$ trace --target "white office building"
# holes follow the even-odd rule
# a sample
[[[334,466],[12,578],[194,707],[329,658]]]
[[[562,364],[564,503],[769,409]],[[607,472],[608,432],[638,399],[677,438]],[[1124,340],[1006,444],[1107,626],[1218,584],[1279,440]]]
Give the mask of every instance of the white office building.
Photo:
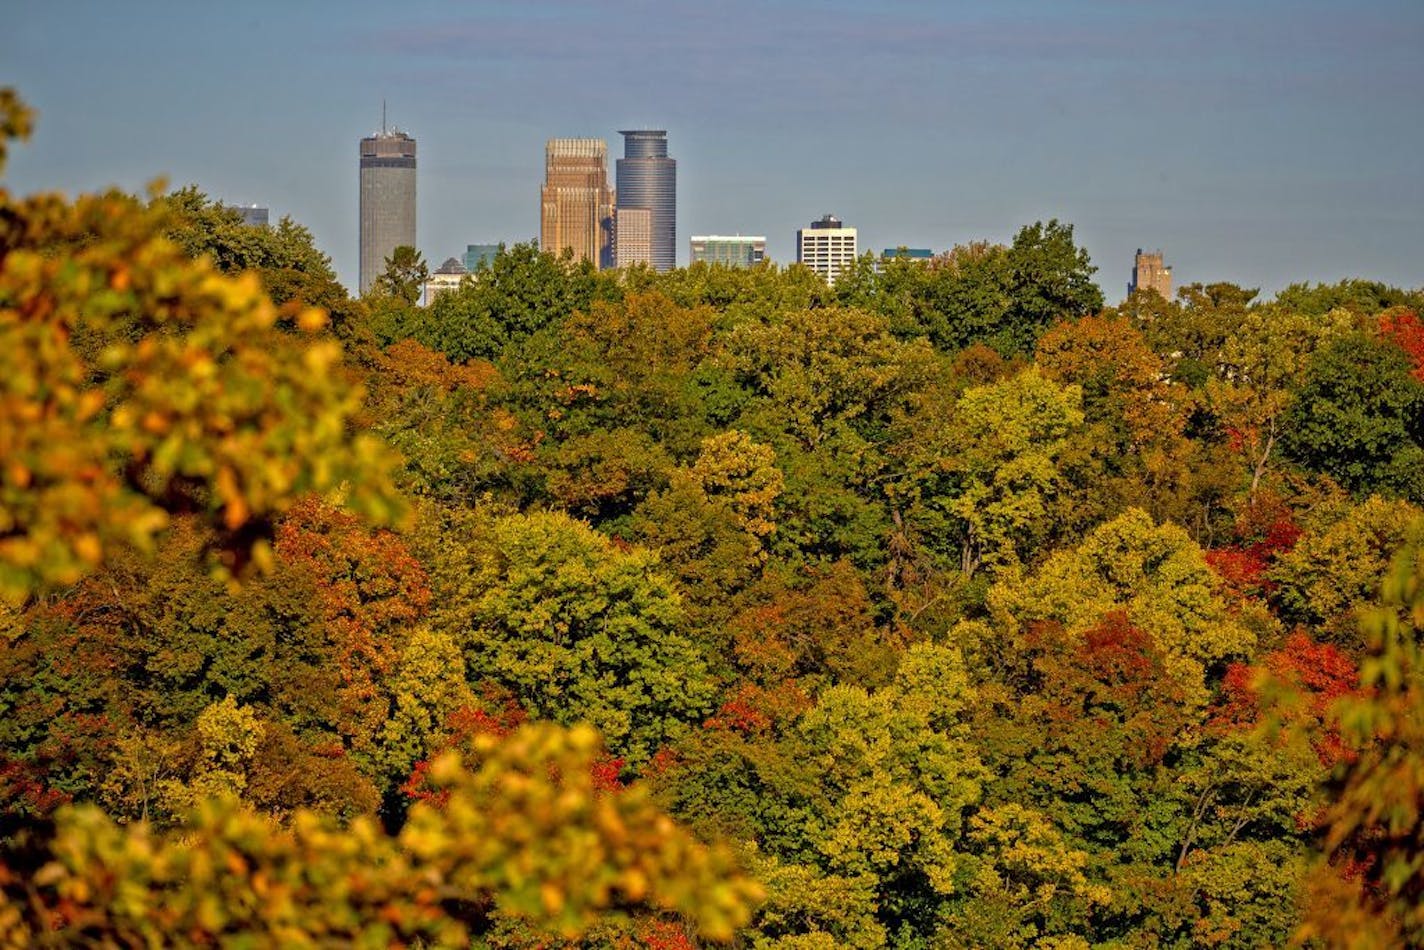
[[[839,275],[854,262],[857,255],[857,230],[853,227],[844,227],[841,220],[828,214],[811,223],[810,227],[797,230],[797,262],[807,266],[820,275],[830,284],[834,284]]]

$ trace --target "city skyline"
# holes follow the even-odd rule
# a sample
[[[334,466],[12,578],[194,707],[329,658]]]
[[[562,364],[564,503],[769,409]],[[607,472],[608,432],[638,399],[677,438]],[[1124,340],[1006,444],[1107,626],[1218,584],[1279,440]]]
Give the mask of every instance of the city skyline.
[[[870,9],[847,3],[729,4],[714,11],[673,1],[650,20],[643,3],[444,6],[416,3],[397,11],[358,1],[334,19],[319,8],[255,2],[239,10],[144,2],[119,9],[60,0],[14,11],[0,40],[1,77],[40,111],[34,140],[14,150],[4,184],[12,191],[92,191],[113,184],[138,193],[161,174],[175,187],[192,182],[222,202],[264,205],[309,227],[347,285],[356,288],[358,212],[349,143],[379,125],[381,99],[389,100],[391,120],[421,140],[418,248],[437,263],[471,244],[538,239],[539,150],[550,135],[611,137],[616,129],[667,128],[679,162],[677,254],[683,264],[690,234],[765,233],[770,259],[793,261],[795,229],[828,207],[858,226],[864,246],[949,247],[972,240],[1008,241],[1023,224],[1055,218],[1072,224],[1110,298],[1127,285],[1136,247],[1163,247],[1179,282],[1226,280],[1274,292],[1287,283],[1359,277],[1418,287],[1424,251],[1424,188],[1415,157],[1424,145],[1423,66],[1416,52],[1424,33],[1424,6],[1395,0],[1350,5],[1269,0],[1250,5],[1008,2],[994,5],[888,1]]]

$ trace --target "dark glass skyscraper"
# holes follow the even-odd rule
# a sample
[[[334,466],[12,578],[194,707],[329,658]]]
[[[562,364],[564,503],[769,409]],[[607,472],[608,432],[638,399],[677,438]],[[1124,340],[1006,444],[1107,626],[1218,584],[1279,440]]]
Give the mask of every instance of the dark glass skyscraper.
[[[668,157],[667,134],[665,130],[625,130],[619,132],[625,138],[625,156],[616,162],[616,198],[618,208],[645,209],[651,213],[651,265],[659,272],[671,271],[676,263],[676,161]]]

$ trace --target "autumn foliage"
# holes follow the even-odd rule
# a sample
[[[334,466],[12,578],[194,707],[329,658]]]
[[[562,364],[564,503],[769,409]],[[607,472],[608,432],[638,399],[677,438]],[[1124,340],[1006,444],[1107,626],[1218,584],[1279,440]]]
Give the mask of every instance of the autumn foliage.
[[[1230,283],[1187,284],[1174,301],[1143,293],[1107,308],[1069,224],[1036,222],[1003,245],[974,242],[923,263],[859,260],[832,287],[804,267],[599,270],[519,244],[426,308],[395,294],[351,298],[309,231],[289,219],[258,231],[193,186],[160,196],[0,197],[0,946],[449,946],[685,950],[714,943],[764,950],[1351,945],[1422,946],[1419,527],[1424,493],[1424,337],[1420,294],[1366,281],[1286,288],[1272,300]],[[11,91],[0,89],[0,160],[33,119]]]

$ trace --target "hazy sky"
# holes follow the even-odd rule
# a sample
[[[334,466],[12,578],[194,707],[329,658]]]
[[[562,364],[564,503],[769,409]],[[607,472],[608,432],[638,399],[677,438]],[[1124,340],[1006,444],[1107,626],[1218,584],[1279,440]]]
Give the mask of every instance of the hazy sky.
[[[621,155],[620,127],[665,127],[678,168],[679,261],[692,233],[766,233],[772,258],[793,259],[795,229],[828,211],[859,228],[862,250],[903,244],[941,249],[973,239],[1007,241],[1022,224],[1053,217],[1072,223],[1111,302],[1121,298],[1135,247],[1162,248],[1178,282],[1229,280],[1273,292],[1288,283],[1360,276],[1408,287],[1424,286],[1424,0],[1180,0],[1176,2],[805,0],[394,2],[87,3],[17,0],[0,17],[0,85],[14,84],[40,113],[36,137],[13,155],[6,182],[12,191],[139,189],[159,174],[233,203],[261,203],[308,226],[350,287],[357,267],[357,141],[379,127],[384,97],[391,122],[419,140],[418,244],[433,267],[469,244],[537,238],[544,141],[557,136],[602,136]]]

